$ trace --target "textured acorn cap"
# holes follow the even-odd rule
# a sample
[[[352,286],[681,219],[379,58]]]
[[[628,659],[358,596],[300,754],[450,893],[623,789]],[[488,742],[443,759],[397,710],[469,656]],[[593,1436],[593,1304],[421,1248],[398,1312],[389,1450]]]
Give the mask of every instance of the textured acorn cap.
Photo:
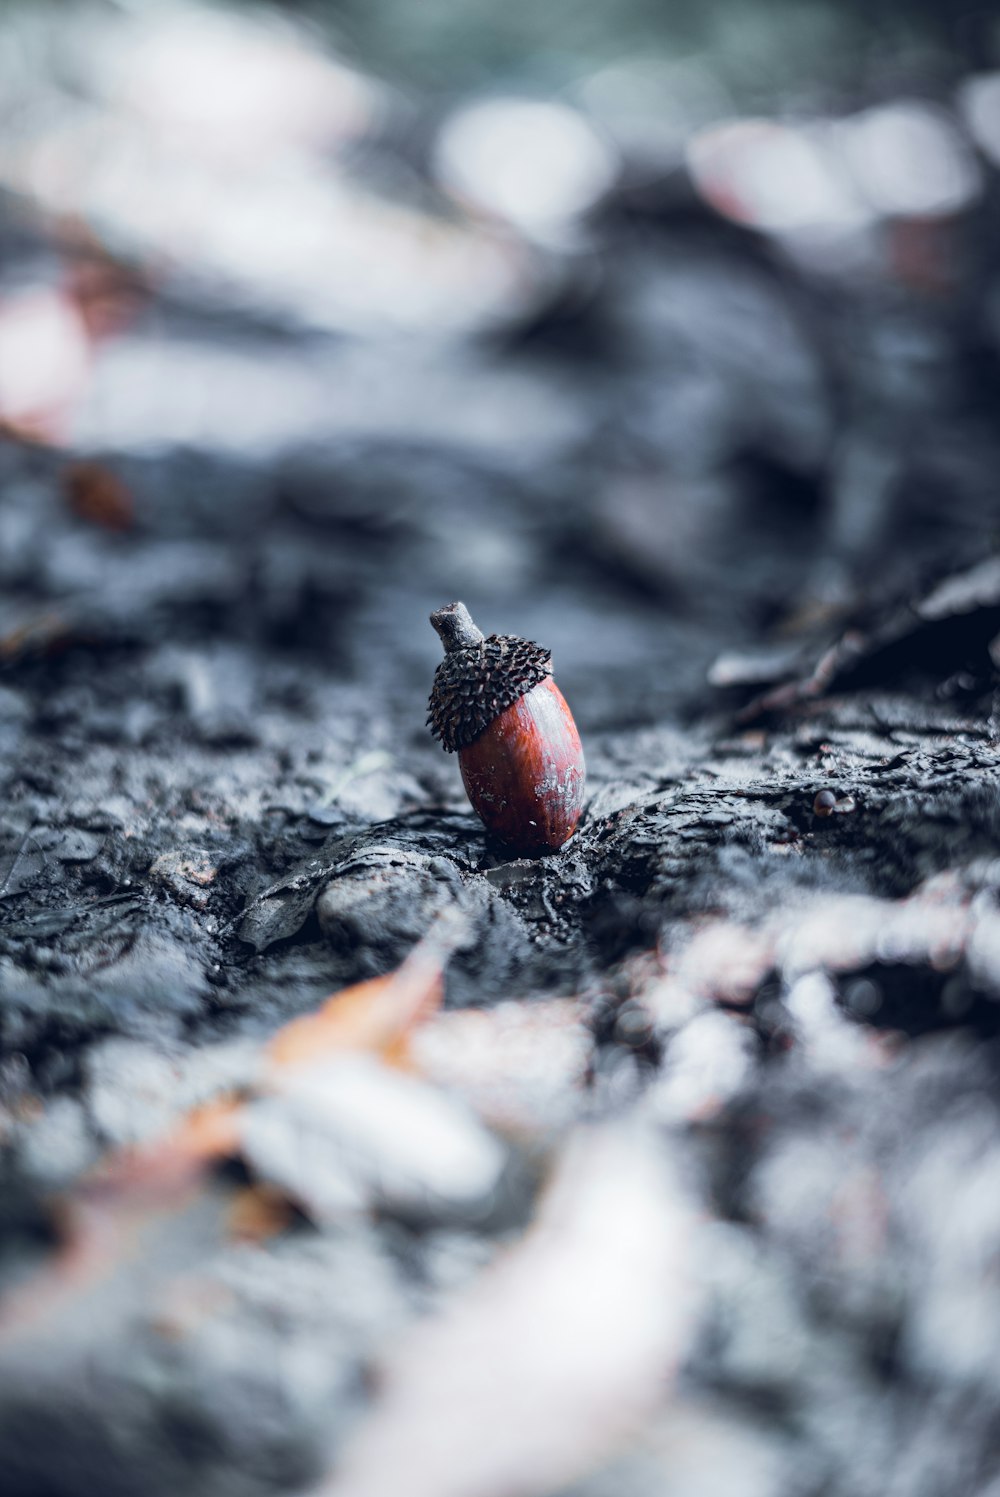
[[[474,742],[498,715],[551,674],[551,652],[530,641],[514,636],[482,636],[462,603],[455,603],[431,615],[431,621],[443,641],[446,653],[435,673],[427,719],[431,732],[450,753]]]

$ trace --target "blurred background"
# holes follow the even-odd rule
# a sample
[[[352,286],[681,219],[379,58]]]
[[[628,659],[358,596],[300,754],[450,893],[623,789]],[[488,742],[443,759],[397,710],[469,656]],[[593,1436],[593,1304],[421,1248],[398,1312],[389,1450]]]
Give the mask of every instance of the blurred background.
[[[5,0],[0,16],[0,1461],[11,1497],[244,1497],[321,1491],[325,1497],[998,1497],[1000,825],[995,776],[1000,652],[1000,16],[973,0],[352,0],[250,5],[181,0]],[[482,627],[546,644],[586,745],[589,801],[579,836],[546,864],[510,863],[488,845],[423,717],[439,647],[426,615],[461,597]],[[340,986],[386,975],[452,906],[466,924],[426,960],[448,964],[445,1008],[424,1025],[429,985],[366,989],[331,1041],[293,1026]],[[315,1042],[326,1071],[287,1077]]]
[[[2,553],[7,634],[21,638],[53,598],[89,628],[144,629],[119,563],[153,568],[160,620],[184,634],[196,596],[226,635],[255,630],[357,672],[356,640],[396,661],[413,715],[434,651],[408,624],[457,593],[495,629],[515,626],[551,646],[588,724],[650,720],[701,693],[712,657],[808,613],[850,611],[873,578],[911,585],[915,569],[972,554],[993,522],[998,311],[995,260],[1000,113],[994,17],[974,6],[809,4],[564,6],[402,5],[6,5],[3,16],[3,280],[0,304],[0,418],[11,436],[84,462],[58,474],[64,493],[52,515],[37,488],[5,500]],[[65,503],[78,524],[54,556],[38,561],[30,536],[65,529]],[[191,577],[183,541],[202,545],[204,580]]]

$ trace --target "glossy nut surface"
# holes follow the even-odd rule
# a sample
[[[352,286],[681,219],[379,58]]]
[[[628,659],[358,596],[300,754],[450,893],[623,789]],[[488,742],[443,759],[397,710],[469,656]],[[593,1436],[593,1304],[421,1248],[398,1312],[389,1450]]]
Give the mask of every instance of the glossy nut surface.
[[[474,742],[459,749],[460,770],[470,801],[489,831],[513,854],[534,856],[558,850],[573,833],[581,815],[585,777],[584,758],[580,739],[568,705],[550,676],[500,713]]]

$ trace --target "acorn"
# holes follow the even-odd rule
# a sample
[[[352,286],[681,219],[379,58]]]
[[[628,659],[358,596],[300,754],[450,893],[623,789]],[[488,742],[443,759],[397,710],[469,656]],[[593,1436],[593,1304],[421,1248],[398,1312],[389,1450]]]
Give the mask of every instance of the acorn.
[[[536,857],[559,849],[574,832],[581,814],[585,776],[582,746],[570,709],[551,676],[551,652],[530,641],[514,636],[481,634],[463,603],[457,601],[429,615],[442,643],[446,654],[436,671],[429,703],[428,724],[447,752],[457,752],[464,785],[473,807],[489,831],[509,853]]]

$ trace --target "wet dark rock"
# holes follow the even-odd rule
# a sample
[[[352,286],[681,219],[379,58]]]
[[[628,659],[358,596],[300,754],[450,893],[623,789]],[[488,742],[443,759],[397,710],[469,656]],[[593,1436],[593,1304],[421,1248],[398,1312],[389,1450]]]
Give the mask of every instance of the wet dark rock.
[[[465,932],[458,945],[450,978],[451,989],[482,999],[504,992],[532,964],[532,934],[508,903],[494,894],[491,880],[462,868],[448,857],[409,849],[375,844],[353,852],[336,868],[334,877],[318,896],[316,910],[321,930],[335,951],[348,951],[360,975],[372,975],[396,966],[441,910],[456,909],[465,919]]]

